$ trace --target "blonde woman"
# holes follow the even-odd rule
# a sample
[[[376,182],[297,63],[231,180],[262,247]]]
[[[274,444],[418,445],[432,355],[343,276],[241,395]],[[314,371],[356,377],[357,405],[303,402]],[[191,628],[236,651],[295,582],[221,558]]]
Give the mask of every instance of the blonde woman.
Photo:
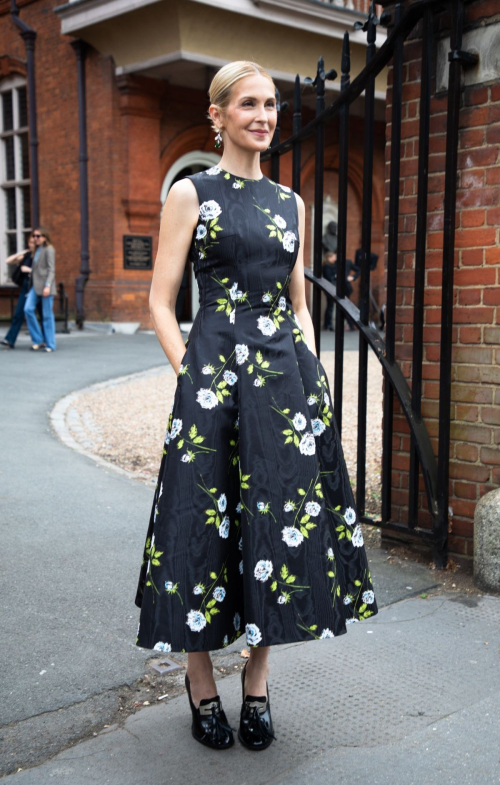
[[[36,351],[42,348],[47,352],[52,352],[56,350],[55,327],[55,320],[53,312],[53,298],[56,293],[55,274],[55,250],[51,242],[49,233],[46,228],[41,227],[33,231],[36,247],[33,259],[32,270],[32,287],[29,292],[26,301],[24,311],[32,342],[32,350]],[[40,301],[42,307],[43,335],[36,316],[36,307]],[[42,346],[45,337],[45,346]]]
[[[327,375],[314,350],[314,331],[305,296],[303,254],[306,209],[300,195],[262,174],[259,155],[270,146],[277,120],[275,86],[269,72],[253,61],[235,61],[222,67],[211,82],[209,114],[217,148],[224,143],[219,164],[174,183],[165,202],[150,297],[151,316],[162,348],[178,376],[146,541],[136,600],[141,612],[136,644],[160,652],[188,652],[186,683],[192,715],[191,731],[196,740],[214,749],[227,749],[235,740],[218,695],[209,652],[228,646],[244,634],[251,654],[242,672],[242,700],[238,731],[239,741],[249,749],[264,751],[275,739],[268,692],[269,652],[272,645],[342,636],[348,624],[374,615],[377,611],[363,540],[333,412]],[[185,345],[175,318],[176,298],[187,257],[192,260],[200,292],[200,307]]]

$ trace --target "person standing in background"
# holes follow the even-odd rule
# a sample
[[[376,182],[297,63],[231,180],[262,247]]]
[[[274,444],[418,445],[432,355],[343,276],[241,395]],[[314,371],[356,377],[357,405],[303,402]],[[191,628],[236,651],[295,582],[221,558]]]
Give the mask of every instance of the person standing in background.
[[[324,254],[323,269],[323,277],[328,281],[336,285],[336,262],[337,256],[336,252],[328,251]],[[334,331],[333,320],[333,315],[334,299],[326,293],[326,298],[327,302],[324,314],[324,330]]]
[[[24,307],[31,283],[31,271],[34,253],[36,248],[35,241],[32,233],[28,241],[28,248],[7,258],[7,264],[12,265],[22,262],[19,268],[19,275],[14,282],[20,287],[20,291],[11,326],[4,339],[0,341],[0,345],[13,349],[24,319]]]
[[[322,238],[323,256],[323,263],[322,270],[324,278],[335,285],[336,281],[337,240],[337,223],[331,220],[326,227],[326,231]],[[326,298],[327,302],[324,314],[324,330],[334,331],[333,320],[333,315],[334,299],[326,293]]]
[[[33,344],[31,348],[36,351],[43,347],[43,335],[38,322],[35,311],[38,303],[42,304],[43,329],[46,345],[43,350],[50,353],[56,349],[55,328],[55,320],[53,312],[53,298],[56,293],[55,276],[55,250],[53,246],[47,229],[41,227],[33,231],[36,246],[32,268],[32,287],[29,292],[26,300],[24,312]]]

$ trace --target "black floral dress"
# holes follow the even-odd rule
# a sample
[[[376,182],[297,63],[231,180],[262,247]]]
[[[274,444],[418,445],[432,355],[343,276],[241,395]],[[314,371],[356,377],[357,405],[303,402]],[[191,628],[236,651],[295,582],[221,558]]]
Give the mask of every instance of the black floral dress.
[[[196,187],[200,208],[190,250],[200,294],[200,305],[186,344],[169,419],[135,602],[141,609],[137,645],[161,651],[205,651],[223,648],[245,633],[248,646],[261,646],[337,636],[346,632],[346,625],[376,615],[377,608],[357,513],[333,413],[328,379],[320,360],[309,350],[289,295],[290,276],[298,253],[298,211],[294,191],[264,176],[260,180],[243,179],[217,167],[189,176]]]

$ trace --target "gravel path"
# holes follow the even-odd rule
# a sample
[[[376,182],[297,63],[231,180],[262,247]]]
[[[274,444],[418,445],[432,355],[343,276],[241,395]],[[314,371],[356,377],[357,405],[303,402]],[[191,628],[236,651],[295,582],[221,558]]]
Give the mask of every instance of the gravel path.
[[[168,415],[173,398],[177,379],[169,365],[123,380],[119,380],[78,395],[66,413],[66,425],[74,439],[87,450],[135,474],[149,484],[156,481],[163,445]],[[367,511],[373,515],[379,514],[380,498],[380,484],[382,405],[382,368],[371,351],[369,357],[368,389],[367,478]],[[356,466],[358,352],[346,352],[344,377],[343,447],[351,480],[355,486]],[[321,360],[333,389],[334,351],[322,351]]]

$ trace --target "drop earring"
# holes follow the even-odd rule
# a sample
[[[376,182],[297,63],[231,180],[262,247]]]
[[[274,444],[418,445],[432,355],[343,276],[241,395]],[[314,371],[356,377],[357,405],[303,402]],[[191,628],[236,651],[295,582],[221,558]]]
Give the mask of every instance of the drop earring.
[[[215,148],[220,148],[221,146],[222,141],[222,137],[219,129],[215,138]]]

